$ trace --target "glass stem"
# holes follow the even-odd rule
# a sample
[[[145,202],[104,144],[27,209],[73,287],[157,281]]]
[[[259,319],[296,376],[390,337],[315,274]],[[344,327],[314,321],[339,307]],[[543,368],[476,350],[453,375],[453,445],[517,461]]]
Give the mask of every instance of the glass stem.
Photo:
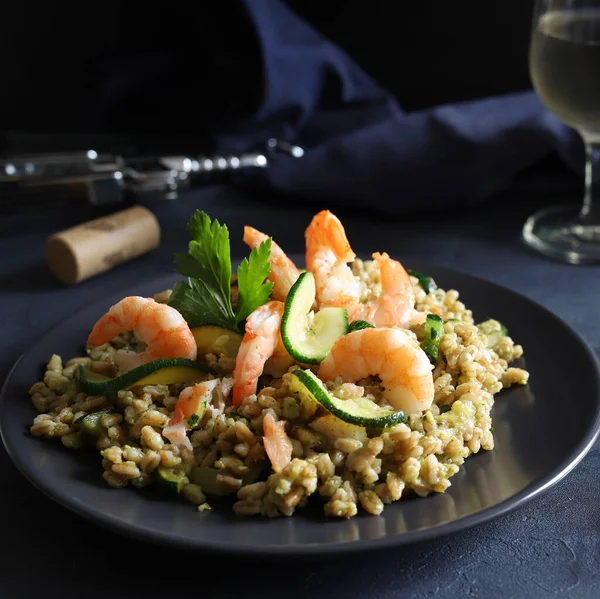
[[[586,157],[585,176],[585,189],[583,206],[581,212],[581,219],[589,223],[600,223],[600,143],[590,141],[584,137]]]

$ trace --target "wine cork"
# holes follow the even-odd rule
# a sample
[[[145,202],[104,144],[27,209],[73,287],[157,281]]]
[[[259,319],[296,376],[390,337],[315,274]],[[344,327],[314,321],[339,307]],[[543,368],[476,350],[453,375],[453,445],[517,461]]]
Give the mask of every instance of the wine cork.
[[[116,266],[148,252],[158,247],[160,240],[160,227],[156,218],[151,211],[140,205],[110,215],[93,220],[55,234],[48,238],[46,246],[46,258],[51,271],[60,281],[72,285],[111,269]]]

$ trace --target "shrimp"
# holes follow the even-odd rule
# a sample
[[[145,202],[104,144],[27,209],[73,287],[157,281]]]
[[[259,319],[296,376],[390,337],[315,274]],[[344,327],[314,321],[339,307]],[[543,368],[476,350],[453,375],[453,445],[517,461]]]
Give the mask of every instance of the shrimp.
[[[274,352],[265,364],[263,372],[275,378],[281,378],[288,370],[290,366],[294,363],[294,359],[289,354],[283,343],[281,336],[281,332],[279,330],[277,342]]]
[[[355,277],[347,263],[354,261],[356,255],[351,248],[342,225],[338,218],[329,211],[323,210],[314,217],[305,232],[306,246],[306,266],[308,271],[312,272],[315,278],[316,298],[319,308],[328,307],[346,307],[350,318],[358,305],[363,291],[363,287],[360,281]]]
[[[383,396],[394,409],[403,410],[408,414],[418,413],[431,407],[434,396],[434,389],[432,367],[427,356],[416,341],[400,328],[371,328],[352,332],[340,338],[333,346],[330,352],[320,365],[317,375],[324,382],[332,380],[339,376],[346,382],[355,382],[365,377],[378,375],[384,388]]]
[[[191,416],[196,413],[199,406],[202,402],[209,402],[212,397],[213,391],[219,382],[218,378],[193,385],[184,389],[180,393],[168,426],[163,429],[162,434],[167,439],[173,444],[185,447],[193,452],[193,448],[187,436],[187,430],[186,423]]]
[[[276,421],[271,412],[267,412],[263,420],[263,431],[264,429],[263,444],[270,461],[274,472],[279,473],[289,464],[292,458],[293,446],[291,441],[285,432],[285,421]]]
[[[123,332],[133,330],[139,339],[147,344],[146,350],[142,353],[134,354],[135,360],[128,359],[128,366],[137,365],[161,358],[183,358],[196,359],[197,353],[196,341],[186,321],[177,310],[165,304],[156,303],[153,299],[136,296],[130,296],[123,299],[113,306],[97,321],[88,338],[87,343],[96,346],[110,342],[114,337]]]
[[[415,291],[409,275],[399,262],[391,259],[387,253],[374,253],[372,256],[380,272],[382,291],[380,297],[367,302],[359,306],[352,318],[365,320],[376,326],[392,326],[397,325],[405,327],[411,324],[420,324],[425,321],[427,315],[414,309],[415,299]]]
[[[267,361],[274,355],[276,361],[275,366],[281,368],[282,364],[284,348],[281,340],[280,331],[281,320],[283,316],[284,304],[279,301],[271,301],[258,308],[247,318],[244,336],[238,352],[234,371],[233,404],[240,405],[246,397],[256,393],[258,379],[264,370]],[[288,356],[289,366],[294,361]]]
[[[354,261],[356,256],[349,244],[343,226],[337,217],[328,211],[321,211],[313,219],[306,231],[306,257],[307,269],[314,274],[318,304],[320,308],[329,306],[346,307],[350,320],[365,320],[376,326],[407,326],[411,324],[420,324],[425,320],[426,314],[414,310],[415,298],[414,288],[408,274],[399,262],[391,259],[387,253],[374,253],[372,256],[380,273],[382,290],[380,296],[363,302],[362,299],[366,291],[364,284],[353,273],[351,267],[346,263]]]
[[[298,278],[300,273],[298,269],[271,237],[271,252],[270,259],[271,269],[267,279],[272,282],[274,286],[272,294],[272,299],[281,301],[285,301],[291,288]],[[249,226],[244,226],[244,241],[250,248],[255,248],[268,239],[268,236]]]

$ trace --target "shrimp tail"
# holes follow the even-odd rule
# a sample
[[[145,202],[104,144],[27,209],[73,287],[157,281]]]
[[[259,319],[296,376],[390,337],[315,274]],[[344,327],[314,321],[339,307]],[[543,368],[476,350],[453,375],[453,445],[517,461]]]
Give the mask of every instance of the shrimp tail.
[[[307,245],[307,250],[306,261],[308,270],[311,270],[309,262],[311,263],[315,252],[314,248],[329,248],[335,255],[338,262],[353,262],[356,256],[350,245],[341,222],[335,215],[328,210],[323,210],[314,216],[309,226],[305,232],[305,237]]]

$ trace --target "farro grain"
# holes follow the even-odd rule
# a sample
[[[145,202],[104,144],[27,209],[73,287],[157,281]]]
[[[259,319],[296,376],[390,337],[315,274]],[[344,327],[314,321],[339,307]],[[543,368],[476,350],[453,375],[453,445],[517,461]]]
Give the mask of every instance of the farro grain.
[[[131,405],[135,411],[135,413],[139,416],[145,412],[150,409],[151,401],[148,399],[141,398],[137,398],[132,401]],[[150,422],[144,422],[148,424]]]
[[[142,472],[139,476],[131,481],[133,486],[137,488],[142,488],[151,484],[153,481],[152,477],[149,474]]]
[[[200,505],[206,502],[206,497],[202,490],[200,486],[192,483],[188,483],[183,487],[181,492],[182,496],[190,502],[196,505]]]
[[[126,436],[125,432],[121,426],[116,425],[108,428],[107,431],[107,435],[111,442],[111,443],[115,443],[121,445],[126,441]]]
[[[215,442],[215,448],[220,452],[225,453],[227,454],[232,452],[233,450],[233,444],[228,441],[221,439],[220,439]]]
[[[266,482],[257,482],[240,488],[237,494],[238,499],[262,499],[268,490]]]
[[[70,449],[80,449],[83,445],[83,440],[80,433],[70,433],[62,436],[61,441],[64,446]]]
[[[105,361],[87,359],[88,361],[87,369],[95,373],[111,377],[114,376],[116,369],[113,363]]]
[[[161,461],[161,455],[156,451],[152,450],[148,450],[145,454],[141,461],[140,466],[143,472],[148,474],[154,471],[159,465]]]
[[[54,427],[54,423],[52,419],[45,414],[42,414],[34,419],[33,425],[30,427],[30,431],[33,436],[51,436],[51,433]]]
[[[247,465],[251,466],[251,465],[260,463],[261,461],[265,459],[265,454],[264,447],[260,444],[257,443],[250,448],[248,455],[245,461]]]
[[[140,448],[127,445],[125,445],[122,450],[122,454],[125,460],[132,461],[139,465],[141,463],[145,456],[144,452]]]
[[[130,461],[119,463],[115,463],[111,468],[112,472],[128,479],[132,479],[136,478],[140,476],[140,470],[134,462]]]
[[[240,459],[233,456],[223,456],[214,463],[214,467],[218,469],[228,470],[235,476],[241,476],[246,473],[249,469]]]
[[[362,442],[356,439],[346,438],[342,438],[340,439],[336,439],[334,443],[334,447],[339,450],[345,453],[351,453],[361,448],[362,448]]]
[[[163,466],[171,468],[180,465],[182,461],[180,457],[175,454],[173,449],[163,449],[158,452],[161,458],[161,463]]]
[[[149,448],[155,451],[160,451],[164,446],[164,442],[160,434],[154,430],[151,426],[145,425],[141,430],[141,438],[142,444]]]
[[[235,433],[238,439],[242,442],[246,443],[249,445],[255,444],[256,440],[255,436],[244,421],[240,420],[235,421]]]
[[[119,447],[115,446],[111,446],[100,452],[103,457],[109,460],[113,463],[121,463],[123,456],[123,450]]]
[[[104,479],[108,485],[114,488],[122,488],[128,485],[129,479],[111,471],[105,470],[103,474]]]
[[[101,410],[107,407],[108,401],[106,397],[102,396],[95,397],[88,397],[79,407],[80,410],[89,413]]]
[[[233,506],[233,509],[236,514],[246,516],[251,516],[256,515],[261,513],[262,509],[262,500],[258,499],[243,499],[235,502]]]
[[[96,448],[100,451],[104,450],[112,445],[112,441],[111,440],[106,434],[102,433],[98,438],[96,442]]]
[[[373,490],[363,490],[359,495],[359,499],[362,507],[369,513],[373,515],[378,515],[384,510],[384,506],[382,501]]]
[[[232,491],[237,491],[242,485],[242,480],[229,475],[218,474],[216,478],[217,482]]]

